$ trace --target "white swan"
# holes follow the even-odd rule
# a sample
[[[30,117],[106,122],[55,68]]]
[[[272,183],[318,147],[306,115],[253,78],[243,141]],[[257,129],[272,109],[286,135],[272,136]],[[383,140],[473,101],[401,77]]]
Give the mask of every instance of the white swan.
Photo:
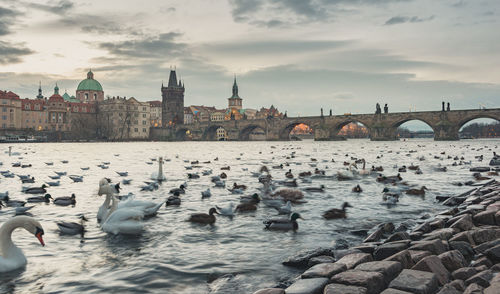
[[[118,234],[137,235],[141,234],[144,228],[142,221],[141,221],[144,216],[144,211],[140,209],[134,208],[123,208],[117,209],[118,201],[115,196],[111,194],[112,204],[111,208],[103,219],[105,220],[102,226],[103,232],[111,233],[116,235]]]
[[[350,164],[348,170],[342,170],[337,172],[337,176],[338,180],[350,180],[354,178],[354,174],[352,170],[352,168],[353,164]]]
[[[361,169],[359,172],[359,174],[362,176],[367,176],[371,174],[371,170],[367,170],[365,169],[366,167],[366,163],[365,159],[362,159],[363,165],[362,171]]]
[[[151,179],[156,181],[161,182],[166,180],[166,178],[163,173],[163,169],[162,167],[163,161],[163,157],[159,157],[158,161],[159,163],[159,167],[158,172],[153,172],[151,176]]]
[[[133,208],[143,210],[144,216],[145,217],[150,217],[156,215],[159,208],[167,201],[165,201],[158,203],[150,202],[152,201],[134,200],[135,196],[131,195],[133,196],[129,196],[126,200],[122,201],[119,202],[118,205],[117,209],[129,208]]]
[[[0,272],[6,272],[18,269],[24,267],[28,262],[21,249],[14,245],[11,239],[12,232],[17,228],[23,228],[37,237],[42,246],[45,246],[42,236],[44,234],[44,230],[38,221],[31,217],[25,216],[16,216],[5,222],[0,228]]]
[[[98,195],[100,196],[104,194],[106,195],[105,202],[104,200],[103,204],[99,207],[97,215],[97,219],[99,222],[103,220],[110,208],[111,196],[115,193],[117,193],[116,188],[115,186],[111,185],[110,184],[108,180],[109,179],[104,178],[99,181],[99,186]]]

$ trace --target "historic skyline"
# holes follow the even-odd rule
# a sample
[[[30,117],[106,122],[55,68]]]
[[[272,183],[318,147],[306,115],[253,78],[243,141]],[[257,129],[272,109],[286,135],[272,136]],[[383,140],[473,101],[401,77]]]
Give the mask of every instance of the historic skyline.
[[[50,93],[56,81],[61,89],[73,93],[83,74],[91,67],[98,75],[109,95],[133,96],[143,101],[161,99],[161,81],[167,82],[170,66],[176,66],[186,86],[186,104],[224,106],[231,89],[233,75],[237,74],[241,93],[248,107],[277,105],[291,115],[317,115],[321,107],[337,114],[346,112],[367,113],[374,111],[375,102],[389,103],[390,111],[406,111],[411,107],[417,110],[438,110],[442,99],[452,102],[452,108],[497,107],[500,95],[500,32],[491,28],[498,27],[499,1],[443,1],[362,0],[246,1],[148,1],[146,5],[139,1],[126,1],[127,5],[117,5],[123,1],[21,1],[3,0],[0,4],[0,81],[3,90],[11,90],[24,97],[35,98],[40,79],[45,93]]]

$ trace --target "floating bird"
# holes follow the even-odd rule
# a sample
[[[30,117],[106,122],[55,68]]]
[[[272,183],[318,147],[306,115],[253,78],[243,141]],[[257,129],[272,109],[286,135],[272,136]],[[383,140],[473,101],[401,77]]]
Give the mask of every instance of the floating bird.
[[[54,180],[60,179],[62,177],[58,175],[54,176],[50,176],[48,177]]]
[[[225,187],[225,181],[220,180],[215,182],[215,187],[223,187],[221,188]]]
[[[84,170],[88,170],[91,168],[87,167],[82,167],[79,169]]]
[[[116,171],[116,173],[120,176],[124,177],[128,176],[128,172],[120,172]]]
[[[135,235],[142,234],[144,227],[142,221],[143,216],[144,218],[144,210],[137,208],[128,207],[117,209],[118,201],[114,195],[111,195],[112,200],[112,204],[110,209],[106,215],[103,219],[104,221],[102,225],[103,231],[117,235],[118,234]]]
[[[83,180],[83,176],[74,175],[70,175],[69,178],[73,180],[75,182],[82,182]]]
[[[67,173],[68,172],[54,172],[59,176],[65,176]]]
[[[170,190],[169,193],[171,194],[175,194],[173,193],[178,192],[180,194],[185,194],[185,187],[182,183],[179,187],[180,188],[175,188]]]
[[[15,213],[16,217],[18,215],[24,215],[28,213],[26,212],[34,207],[34,206],[25,207],[21,206],[22,207],[15,207]]]
[[[228,216],[230,217],[234,216],[234,205],[231,201],[228,206],[229,207],[222,207],[216,206],[217,209],[220,215],[224,216]]]
[[[21,207],[25,205],[26,203],[25,201],[17,200],[10,200],[9,196],[7,196],[3,198],[3,202],[4,201],[6,206],[9,207]]]
[[[57,205],[63,206],[74,205],[76,204],[76,197],[74,193],[70,195],[72,196],[61,197],[55,198],[53,201],[54,204]]]
[[[202,213],[192,214],[188,220],[188,221],[196,223],[205,224],[211,224],[215,223],[216,219],[214,214],[219,214],[216,209],[217,208],[210,208],[209,212],[208,214],[204,213]]]
[[[42,246],[45,246],[43,239],[44,230],[38,221],[31,217],[25,216],[16,216],[3,223],[3,224],[0,228],[0,244],[2,244],[2,250],[0,253],[0,272],[7,272],[19,269],[25,266],[27,262],[27,260],[21,249],[18,248],[12,241],[11,233],[17,228],[23,228],[37,237]]]
[[[212,194],[211,193],[210,188],[207,188],[207,190],[201,192],[202,198],[206,198],[211,197]]]
[[[321,187],[307,187],[303,189],[310,192],[324,192],[324,190],[325,186],[323,185],[319,186]]]
[[[166,202],[166,206],[179,206],[181,204],[181,200],[178,193],[174,193],[174,195],[173,196],[169,196]]]
[[[48,203],[51,201],[48,199],[52,199],[51,195],[49,194],[45,194],[45,196],[36,196],[27,198],[27,202],[30,203],[37,203],[44,202]]]
[[[272,218],[264,221],[263,223],[265,224],[265,228],[271,230],[282,230],[286,231],[288,230],[292,230],[297,231],[298,227],[297,219],[303,219],[300,215],[299,213],[294,213],[292,214],[291,214],[290,218]]]
[[[166,178],[163,173],[163,167],[162,169],[163,161],[163,157],[159,157],[158,161],[159,165],[158,170],[157,172],[153,172],[151,176],[151,179],[156,181],[158,182],[162,182],[166,180]]]
[[[59,186],[60,185],[60,181],[54,181],[50,182],[45,182],[50,186]]]
[[[123,179],[122,182],[124,185],[129,185],[131,183],[132,179]]]
[[[425,190],[427,190],[428,189],[424,186],[423,186],[419,189],[409,189],[404,192],[409,195],[413,195],[424,196],[425,194]]]
[[[0,200],[2,200],[7,197],[9,196],[9,192],[7,191],[5,192],[0,192]]]
[[[80,234],[83,238],[85,230],[84,227],[84,222],[89,220],[83,215],[82,215],[78,218],[82,219],[80,223],[70,222],[58,222],[57,225],[61,234],[72,235]]]
[[[290,214],[292,210],[291,201],[287,201],[287,202],[284,206],[278,207],[274,207],[278,212],[279,215],[286,215]]]
[[[338,209],[334,208],[327,211],[323,214],[323,217],[326,219],[334,219],[345,218],[347,217],[346,212],[346,208],[348,207],[352,207],[348,202],[344,202],[342,206],[342,209]]]

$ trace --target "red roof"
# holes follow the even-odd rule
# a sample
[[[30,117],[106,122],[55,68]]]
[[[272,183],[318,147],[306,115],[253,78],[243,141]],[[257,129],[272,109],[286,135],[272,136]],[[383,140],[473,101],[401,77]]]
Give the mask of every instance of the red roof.
[[[43,110],[46,101],[43,99],[30,99],[26,98],[21,100],[22,104],[22,109],[25,110],[35,110],[35,105],[40,105],[39,109],[37,110]],[[25,106],[28,105],[28,108]]]
[[[57,94],[53,94],[51,97],[50,95],[49,102],[65,102],[64,99],[61,95]]]
[[[162,102],[160,101],[148,101],[148,103],[149,103],[151,107],[160,107],[162,106]]]
[[[0,99],[13,99],[18,100],[20,99],[18,95],[10,91],[1,91],[0,89]]]

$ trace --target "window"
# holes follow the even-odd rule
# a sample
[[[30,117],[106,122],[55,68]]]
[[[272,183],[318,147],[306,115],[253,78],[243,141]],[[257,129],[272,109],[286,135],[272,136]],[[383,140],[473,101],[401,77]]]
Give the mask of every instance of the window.
[[[94,95],[94,100],[97,100],[97,94],[94,93],[93,97]]]
[[[148,109],[146,107],[142,107],[142,110],[145,111]]]
[[[26,110],[30,110],[30,105],[28,104],[26,104],[25,107]],[[4,109],[5,109],[5,108],[4,107]]]
[[[147,121],[143,120],[142,123],[144,125],[146,125]]]
[[[146,129],[147,128],[143,128],[142,130],[143,132],[147,132]]]
[[[6,114],[5,116],[4,114],[2,117],[2,120],[6,120],[7,118]]]
[[[2,100],[2,104],[7,104],[8,103],[7,100]]]
[[[36,110],[40,110],[40,105],[39,104],[35,104],[34,109]]]
[[[88,93],[85,93],[85,100],[88,100],[89,97]]]
[[[144,118],[146,118],[146,114],[145,113],[141,116]]]
[[[134,128],[134,132],[138,132],[138,128]]]

